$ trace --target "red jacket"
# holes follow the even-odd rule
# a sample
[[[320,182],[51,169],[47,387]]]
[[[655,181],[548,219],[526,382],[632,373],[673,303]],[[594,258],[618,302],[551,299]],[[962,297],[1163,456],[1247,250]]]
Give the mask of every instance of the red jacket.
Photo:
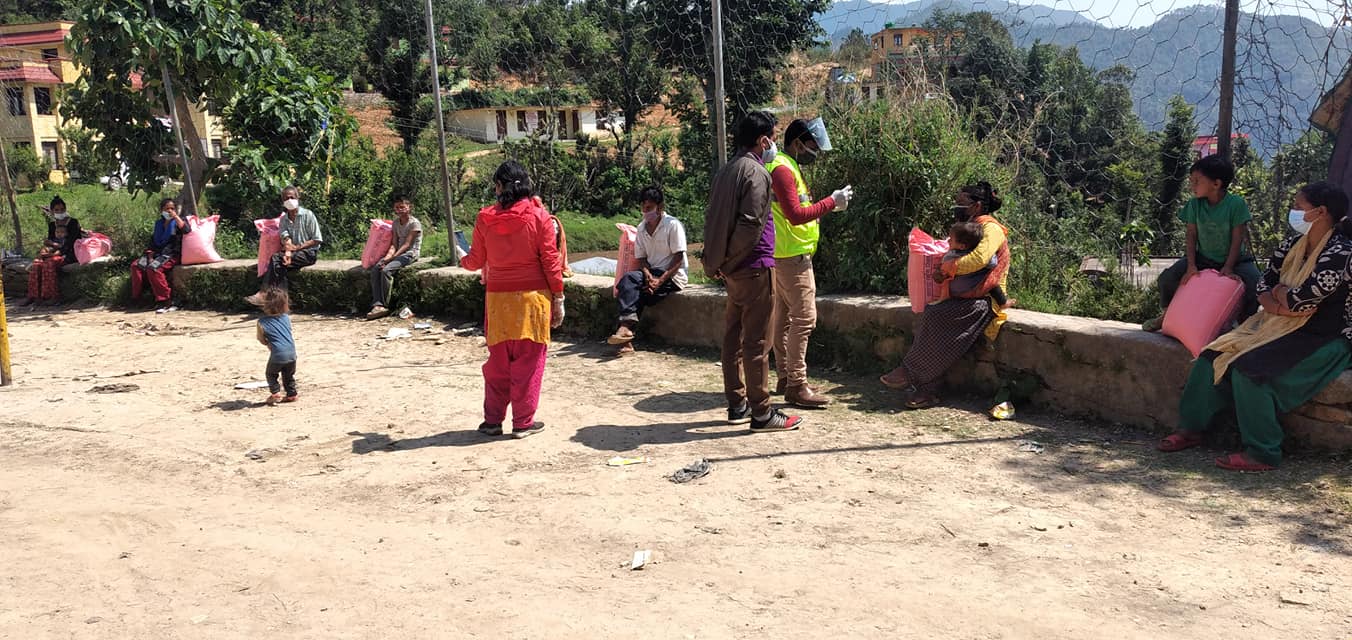
[[[556,236],[550,214],[533,198],[525,198],[504,209],[499,204],[483,208],[476,219],[470,251],[461,261],[461,267],[471,271],[485,269],[486,291],[498,292],[548,290],[556,294],[563,293],[562,262],[556,243]]]

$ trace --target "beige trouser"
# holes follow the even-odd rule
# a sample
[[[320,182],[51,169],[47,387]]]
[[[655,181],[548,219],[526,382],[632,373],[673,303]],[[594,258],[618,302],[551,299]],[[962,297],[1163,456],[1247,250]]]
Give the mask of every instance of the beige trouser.
[[[773,343],[778,379],[787,379],[787,386],[797,386],[807,383],[806,354],[810,336],[816,325],[817,315],[815,303],[816,286],[811,254],[807,254],[790,258],[777,259],[774,274],[774,308],[772,321]]]

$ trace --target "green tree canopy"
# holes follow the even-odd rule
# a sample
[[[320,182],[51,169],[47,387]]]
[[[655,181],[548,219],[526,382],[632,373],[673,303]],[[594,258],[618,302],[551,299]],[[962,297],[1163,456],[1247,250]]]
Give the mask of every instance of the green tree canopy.
[[[79,7],[77,23],[70,40],[76,60],[86,71],[68,93],[62,113],[99,132],[96,146],[119,155],[129,168],[128,186],[133,189],[159,190],[165,173],[163,155],[177,155],[172,133],[155,118],[165,111],[165,88],[159,71],[163,62],[179,98],[171,111],[184,129],[194,186],[193,202],[200,200],[208,167],[204,142],[192,123],[193,103],[210,106],[220,114],[231,137],[227,166],[220,169],[221,179],[237,182],[246,192],[275,194],[280,187],[323,166],[319,145],[325,142],[342,144],[355,125],[340,107],[340,91],[331,77],[300,65],[275,36],[243,18],[237,0],[99,0],[88,0]]]

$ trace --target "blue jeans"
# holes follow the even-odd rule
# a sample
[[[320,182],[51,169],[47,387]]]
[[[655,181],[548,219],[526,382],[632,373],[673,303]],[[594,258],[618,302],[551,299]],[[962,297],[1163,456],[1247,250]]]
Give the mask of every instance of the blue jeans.
[[[633,323],[637,322],[643,309],[659,302],[680,289],[670,279],[651,293],[645,292],[646,280],[645,271],[634,271],[625,274],[620,280],[618,284],[617,298],[619,303],[619,319],[621,323]],[[653,277],[659,277],[664,273],[656,269],[649,269]]]

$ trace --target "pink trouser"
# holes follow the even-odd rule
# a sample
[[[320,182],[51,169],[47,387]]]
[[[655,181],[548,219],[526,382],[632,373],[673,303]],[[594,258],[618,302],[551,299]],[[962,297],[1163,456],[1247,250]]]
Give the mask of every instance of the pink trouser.
[[[484,414],[486,423],[499,424],[504,423],[509,403],[512,408],[513,417],[512,421],[513,429],[520,429],[534,424],[534,418],[538,405],[546,361],[547,345],[528,340],[511,340],[489,346],[489,359],[482,367],[485,384]]]

